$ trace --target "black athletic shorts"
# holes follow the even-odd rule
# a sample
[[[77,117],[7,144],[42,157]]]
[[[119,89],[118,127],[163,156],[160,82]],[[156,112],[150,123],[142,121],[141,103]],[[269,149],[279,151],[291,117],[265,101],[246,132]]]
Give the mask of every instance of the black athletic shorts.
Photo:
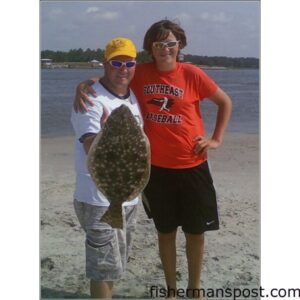
[[[151,166],[151,174],[149,182],[143,193],[143,205],[149,218],[153,218],[157,230],[162,233],[170,233],[175,230],[178,226],[182,226],[182,230],[186,233],[196,234],[200,234],[206,231],[219,229],[219,222],[216,195],[209,169],[207,161],[195,167],[186,169],[170,169]]]

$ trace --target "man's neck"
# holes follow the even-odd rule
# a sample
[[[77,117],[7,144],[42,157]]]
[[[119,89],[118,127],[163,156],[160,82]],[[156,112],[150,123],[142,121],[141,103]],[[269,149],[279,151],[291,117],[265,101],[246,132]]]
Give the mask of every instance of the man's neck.
[[[105,76],[100,79],[100,82],[104,85],[112,92],[116,95],[122,97],[127,95],[129,90],[128,86],[118,85],[116,85],[112,84]]]

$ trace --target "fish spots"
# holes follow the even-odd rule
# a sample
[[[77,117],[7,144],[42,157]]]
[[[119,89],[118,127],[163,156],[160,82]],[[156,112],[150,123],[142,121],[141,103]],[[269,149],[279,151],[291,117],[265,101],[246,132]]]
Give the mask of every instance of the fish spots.
[[[105,215],[110,217],[111,226],[120,226],[122,223],[122,216],[120,209],[123,202],[135,199],[142,191],[149,179],[150,171],[150,148],[148,140],[142,129],[134,116],[126,105],[123,105],[113,111],[107,119],[102,130],[96,137],[92,145],[88,154],[88,168],[93,179],[97,187],[110,203],[110,208]]]

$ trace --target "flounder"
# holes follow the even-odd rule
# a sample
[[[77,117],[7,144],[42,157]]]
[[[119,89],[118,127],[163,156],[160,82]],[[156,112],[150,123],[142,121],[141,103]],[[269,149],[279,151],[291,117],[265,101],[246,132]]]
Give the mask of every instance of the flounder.
[[[113,110],[107,119],[102,129],[95,138],[90,148],[87,159],[88,169],[94,182],[99,190],[109,201],[110,205],[108,209],[100,220],[109,224],[114,228],[123,228],[122,203],[126,201],[131,201],[141,193],[148,182],[150,174],[150,145],[148,140],[137,120],[126,105],[123,105]]]

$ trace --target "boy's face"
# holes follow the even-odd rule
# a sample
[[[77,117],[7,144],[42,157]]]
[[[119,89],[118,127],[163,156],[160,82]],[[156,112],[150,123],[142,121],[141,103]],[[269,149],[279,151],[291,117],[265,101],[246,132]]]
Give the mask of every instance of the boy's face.
[[[175,62],[179,51],[179,43],[176,38],[172,32],[170,32],[167,38],[163,40],[154,42],[152,45],[152,54],[155,60],[158,65],[163,64],[171,64]],[[159,43],[160,45],[162,41],[164,46],[160,46]],[[170,47],[167,46],[170,45]],[[157,46],[155,45],[158,44]]]

